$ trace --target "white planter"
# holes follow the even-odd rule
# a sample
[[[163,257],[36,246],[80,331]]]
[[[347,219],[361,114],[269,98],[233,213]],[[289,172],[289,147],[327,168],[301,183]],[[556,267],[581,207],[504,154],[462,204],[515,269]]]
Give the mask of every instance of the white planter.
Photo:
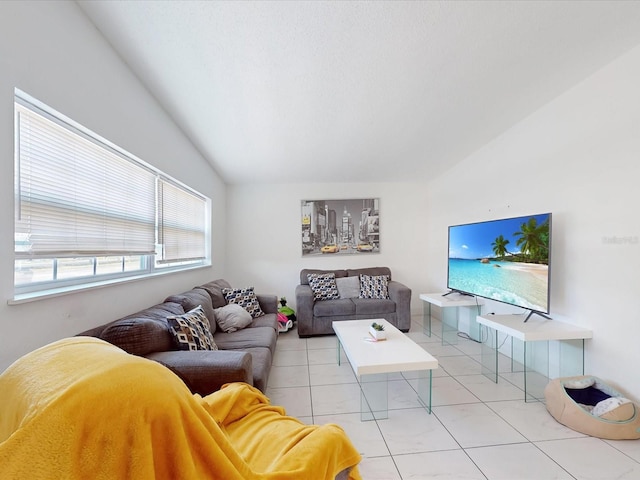
[[[369,332],[372,337],[376,340],[386,340],[386,332],[384,331],[375,330],[371,325],[369,331]]]

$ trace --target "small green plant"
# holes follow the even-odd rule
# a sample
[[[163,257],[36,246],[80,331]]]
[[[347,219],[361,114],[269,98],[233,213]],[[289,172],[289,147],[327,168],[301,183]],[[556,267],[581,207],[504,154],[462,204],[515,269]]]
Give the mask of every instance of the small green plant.
[[[384,331],[384,326],[375,322],[373,322],[371,326],[374,330],[379,331]]]

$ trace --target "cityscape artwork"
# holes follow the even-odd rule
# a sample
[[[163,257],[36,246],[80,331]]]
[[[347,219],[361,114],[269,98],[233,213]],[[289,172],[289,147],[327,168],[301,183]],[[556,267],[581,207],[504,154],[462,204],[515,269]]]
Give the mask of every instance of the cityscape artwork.
[[[380,252],[379,198],[370,198],[366,199],[318,200],[301,200],[301,247],[303,256],[342,255],[352,254],[367,255]]]

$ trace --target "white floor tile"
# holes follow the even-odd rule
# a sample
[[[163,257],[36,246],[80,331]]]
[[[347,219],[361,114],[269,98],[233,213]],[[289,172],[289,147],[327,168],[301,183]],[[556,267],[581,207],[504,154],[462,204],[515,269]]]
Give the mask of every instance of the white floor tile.
[[[277,366],[287,366],[306,365],[308,364],[307,353],[306,349],[296,350],[285,350],[277,348],[274,355],[272,365]]]
[[[337,364],[337,350],[334,345],[334,348],[324,349],[313,349],[308,351],[308,361],[310,365],[329,364]],[[343,350],[341,348],[341,363],[348,363],[348,360]]]
[[[541,402],[524,402],[524,376],[522,371],[511,372],[511,360],[503,354],[499,355],[499,380],[498,385],[481,375],[481,357],[478,343],[459,338],[457,345],[441,346],[440,322],[434,320],[432,337],[422,334],[422,315],[413,317],[409,336],[439,360],[440,368],[433,370],[433,415],[418,403],[416,392],[417,377],[413,372],[388,374],[389,419],[365,422],[360,421],[360,388],[343,351],[341,367],[336,362],[336,337],[330,336],[300,339],[295,330],[279,336],[267,393],[272,403],[283,406],[289,414],[308,424],[334,423],[341,425],[363,456],[360,471],[364,480],[453,479],[520,480],[528,479],[627,480],[640,478],[640,441],[608,441],[586,436],[565,427],[555,421]]]
[[[311,385],[328,385],[346,383],[356,383],[357,381],[352,369],[348,363],[343,363],[340,365],[335,364],[309,365],[309,380]]]
[[[296,366],[272,366],[272,367],[269,377],[269,386],[274,388],[278,387],[297,386],[309,386],[309,367],[306,365],[298,365]]]
[[[412,387],[410,383],[403,379],[402,380],[388,381],[388,409],[417,408],[423,407],[418,398],[417,391]]]
[[[524,392],[510,383],[498,381],[497,384],[483,375],[479,374],[475,375],[460,375],[455,378],[482,401],[486,402],[508,400],[524,400]]]
[[[403,479],[420,480],[434,479],[443,480],[485,480],[486,478],[483,474],[474,464],[464,452],[462,449],[445,451],[429,452],[416,454],[398,455],[394,456],[394,460]]]
[[[440,338],[432,336],[430,337],[423,333],[420,326],[420,330],[411,331],[405,334],[415,342],[419,344],[432,344],[441,342]]]
[[[556,421],[548,412],[544,404],[540,402],[526,402],[519,400],[487,403],[487,406],[494,411],[530,441],[534,441],[550,440],[585,437],[585,435],[568,428]]]
[[[293,416],[298,418],[307,416],[312,417],[311,399],[310,388],[308,387],[290,387],[278,388],[268,387],[267,394],[272,405],[279,405],[284,407],[287,415]]]
[[[439,366],[443,369],[450,375],[472,375],[481,373],[481,364],[473,359],[472,357],[466,356],[444,356],[442,357],[438,357]]]
[[[477,342],[471,340],[463,339],[459,339],[459,343],[455,347],[462,352],[467,355],[481,355],[481,344]]]
[[[337,338],[334,336],[319,336],[317,337],[311,337],[306,339],[307,343],[307,347],[309,350],[316,349],[327,349],[331,348],[336,349],[337,347]]]
[[[637,440],[606,440],[604,441],[614,448],[625,454],[636,461],[636,462],[640,462],[640,440],[636,439]]]
[[[391,456],[383,456],[385,457],[368,458],[364,458],[359,465],[359,470],[361,475],[364,480],[402,480],[400,475]]]
[[[360,389],[358,383],[345,383],[347,384],[311,386],[311,395],[313,412],[314,416],[323,415],[349,413],[360,413]]]
[[[389,456],[390,454],[383,437],[376,422],[372,421],[361,422],[360,418],[360,414],[342,414],[340,415],[329,415],[315,416],[313,421],[317,424],[335,423],[341,426],[347,434],[356,448],[363,457],[372,457]]]
[[[389,410],[389,419],[376,421],[392,455],[454,449],[460,448],[453,438],[446,430],[435,415],[429,414],[424,408],[419,409]]]
[[[575,477],[580,479],[599,480],[637,480],[640,476],[640,464],[614,448],[603,440],[591,437],[584,438],[561,440],[556,440],[544,442],[535,442],[538,447],[556,462]]]
[[[481,402],[481,401],[453,377],[448,376],[448,377],[433,378],[432,395],[432,405],[435,406],[450,405]]]
[[[297,331],[291,329],[291,331],[281,334],[280,333],[278,337],[276,351],[281,350],[307,350],[307,340],[298,337]]]
[[[524,398],[524,376],[523,372],[500,372],[498,378],[498,383],[507,382],[515,386],[523,391],[523,400]]]
[[[453,345],[442,345],[439,343],[430,343],[426,344],[420,344],[424,349],[433,356],[439,359],[442,357],[459,356],[465,356],[465,354]]]
[[[442,423],[460,445],[464,448],[522,442],[528,441],[522,435],[483,403],[434,407],[433,411]]]
[[[515,444],[473,448],[465,450],[473,461],[482,471],[488,480],[572,480],[573,477],[531,443]]]

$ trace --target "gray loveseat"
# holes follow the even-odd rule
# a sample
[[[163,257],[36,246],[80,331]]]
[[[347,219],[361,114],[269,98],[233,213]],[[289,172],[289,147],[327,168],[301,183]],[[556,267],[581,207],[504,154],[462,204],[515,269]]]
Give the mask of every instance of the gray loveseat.
[[[305,337],[320,335],[333,334],[332,321],[348,320],[384,318],[403,332],[409,331],[411,324],[411,315],[410,311],[411,291],[408,287],[399,282],[392,280],[390,268],[384,267],[372,267],[368,268],[339,270],[325,270],[303,269],[300,273],[300,283],[296,288],[296,311],[298,336]],[[314,295],[309,283],[307,275],[312,273],[321,274],[334,272],[336,279],[351,277],[358,277],[362,274],[372,276],[386,275],[389,277],[388,288],[389,299],[358,298],[353,292],[345,298],[314,301]]]
[[[193,393],[198,393],[204,396],[217,390],[225,383],[236,382],[245,382],[265,392],[278,336],[277,307],[277,295],[256,295],[264,315],[254,318],[247,327],[228,333],[216,328],[214,309],[227,304],[221,289],[231,287],[225,280],[219,279],[194,288],[186,292],[170,296],[162,303],[78,334],[100,338],[121,348],[129,353],[145,357],[161,363],[181,378]],[[199,305],[202,306],[209,322],[218,350],[208,350],[188,351],[178,350],[168,324],[167,317],[186,313]]]

